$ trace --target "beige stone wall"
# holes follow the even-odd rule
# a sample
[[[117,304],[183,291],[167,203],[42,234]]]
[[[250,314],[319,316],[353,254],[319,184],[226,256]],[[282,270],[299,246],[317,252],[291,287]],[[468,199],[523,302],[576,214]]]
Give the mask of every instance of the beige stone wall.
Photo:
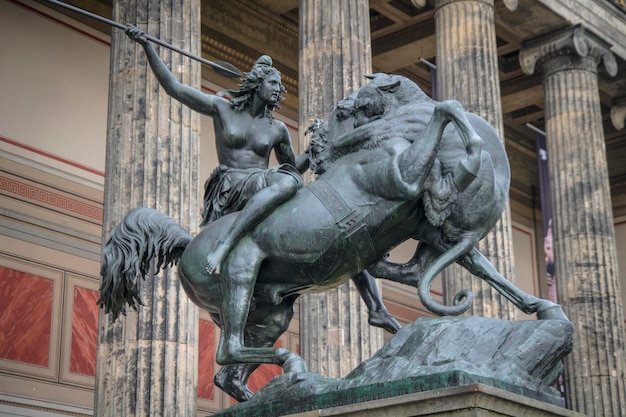
[[[73,21],[70,27],[62,16],[33,2],[26,2],[29,8],[5,1],[0,4],[0,91],[0,136],[83,165],[104,173],[105,142],[109,62],[108,37],[84,25]],[[102,177],[37,155],[27,154],[42,162],[101,183]],[[9,146],[2,140],[0,149],[23,154],[23,149]],[[46,12],[45,18],[39,13]]]

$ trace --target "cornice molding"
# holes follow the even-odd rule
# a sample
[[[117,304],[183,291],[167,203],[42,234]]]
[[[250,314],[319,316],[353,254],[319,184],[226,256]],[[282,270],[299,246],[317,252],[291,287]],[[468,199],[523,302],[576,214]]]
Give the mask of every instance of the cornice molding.
[[[583,24],[611,45],[610,49],[620,57],[626,60],[626,45],[623,41],[626,30],[626,26],[625,9],[620,9],[610,1],[567,0],[536,0],[546,7],[565,19],[572,24]]]

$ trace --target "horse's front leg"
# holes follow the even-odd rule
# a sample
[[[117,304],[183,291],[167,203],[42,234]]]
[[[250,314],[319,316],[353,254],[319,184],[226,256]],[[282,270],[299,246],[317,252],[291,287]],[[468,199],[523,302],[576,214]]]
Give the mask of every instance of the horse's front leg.
[[[462,139],[472,155],[472,162],[469,166],[475,165],[476,153],[477,148],[478,168],[480,164],[480,152],[482,140],[473,130],[466,117],[462,105],[457,100],[448,100],[436,104],[431,117],[425,128],[418,138],[398,157],[398,168],[407,192],[418,197],[424,190],[426,181],[435,161],[437,152],[444,130],[448,123],[454,122],[458,129]],[[462,181],[462,185],[468,181]]]
[[[459,102],[450,101],[451,105],[446,108],[449,112],[448,116],[455,127],[466,149],[467,156],[459,161],[456,166],[454,172],[454,181],[456,186],[459,191],[464,191],[478,175],[481,164],[481,157],[483,141],[469,121],[464,110]]]
[[[366,269],[358,274],[353,279],[354,283],[368,309],[368,323],[373,326],[381,328],[388,331],[394,335],[402,327],[398,322],[389,312],[386,308],[376,285],[375,279]]]

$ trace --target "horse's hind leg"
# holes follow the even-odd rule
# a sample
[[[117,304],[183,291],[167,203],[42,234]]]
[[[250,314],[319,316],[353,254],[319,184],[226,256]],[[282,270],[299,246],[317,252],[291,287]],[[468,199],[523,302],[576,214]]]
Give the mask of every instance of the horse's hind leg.
[[[568,320],[560,306],[548,300],[538,298],[522,291],[500,274],[493,265],[478,249],[474,248],[469,254],[458,262],[473,274],[483,279],[509,300],[521,310],[527,314],[537,313],[539,319],[545,319]]]
[[[247,387],[247,380],[248,378],[243,375],[250,375],[259,364],[241,364],[237,365],[230,365],[224,366],[218,371],[214,377],[214,382],[216,386],[238,401],[241,402],[245,401],[252,397],[255,394]],[[221,318],[219,314],[211,314],[213,320],[221,329]],[[251,370],[247,370],[248,367],[254,367]]]
[[[278,339],[287,329],[295,312],[293,306],[297,296],[291,296],[286,298],[278,305],[267,303],[258,303],[250,313],[245,333],[245,345],[249,347],[272,347]],[[241,402],[250,399],[254,394],[246,384],[250,376],[261,364],[255,363],[224,366],[217,374],[214,380],[217,386],[232,397]]]
[[[220,276],[222,332],[215,360],[222,365],[230,365],[250,363],[268,363],[280,365],[287,372],[306,372],[306,365],[302,358],[293,352],[284,348],[262,347],[247,347],[244,343],[244,335],[247,327],[251,300],[258,271],[265,256],[258,246],[250,239],[244,237],[233,250],[225,265],[224,273]]]

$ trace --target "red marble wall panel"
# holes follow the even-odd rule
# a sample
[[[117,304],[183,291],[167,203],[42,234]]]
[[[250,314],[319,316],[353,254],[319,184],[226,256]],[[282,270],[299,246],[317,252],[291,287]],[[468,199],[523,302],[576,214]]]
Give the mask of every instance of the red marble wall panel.
[[[215,389],[213,380],[215,373],[215,326],[213,322],[205,320],[199,320],[198,359],[198,397],[210,400],[214,400]]]
[[[76,286],[74,289],[74,298],[72,315],[71,336],[70,372],[91,376],[95,376],[96,360],[96,354],[98,335],[98,310],[97,301],[100,294],[96,291]]]
[[[44,278],[0,266],[0,358],[47,367],[49,363],[51,330],[52,308],[54,280]]]

